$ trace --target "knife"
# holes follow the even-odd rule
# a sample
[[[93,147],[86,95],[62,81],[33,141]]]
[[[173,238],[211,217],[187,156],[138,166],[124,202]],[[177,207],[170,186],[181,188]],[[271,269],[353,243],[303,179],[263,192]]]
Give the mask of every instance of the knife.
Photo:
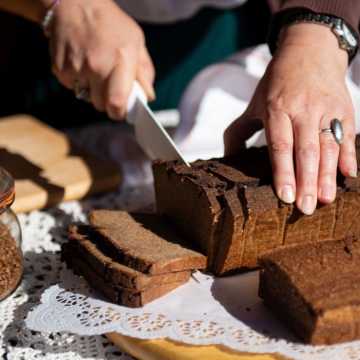
[[[151,160],[161,159],[159,160],[179,160],[190,167],[190,164],[185,159],[167,132],[163,127],[156,119],[152,111],[147,104],[147,98],[143,90],[138,82],[134,82],[134,85],[128,101],[128,105],[127,122],[134,126],[135,137],[138,143]]]

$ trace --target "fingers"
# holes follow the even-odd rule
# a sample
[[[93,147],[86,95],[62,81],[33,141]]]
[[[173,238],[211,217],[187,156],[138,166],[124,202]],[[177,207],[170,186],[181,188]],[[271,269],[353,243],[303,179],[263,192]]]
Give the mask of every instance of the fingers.
[[[52,68],[53,73],[61,84],[68,89],[73,89],[75,78],[74,72],[69,71],[70,69],[65,67],[66,60],[65,62],[66,56],[66,46],[60,43],[51,42],[51,52],[53,61]]]
[[[155,76],[155,72],[153,64],[145,46],[142,47],[138,54],[130,50],[119,52],[114,56],[108,56],[107,52],[100,48],[93,49],[87,53],[83,53],[75,45],[70,42],[64,42],[55,35],[50,44],[50,50],[53,63],[53,72],[62,85],[69,89],[74,90],[74,85],[77,81],[81,88],[88,89],[91,102],[98,111],[106,111],[109,117],[116,120],[119,120],[125,117],[127,108],[127,101],[133,86],[134,80],[137,79],[144,90],[149,100],[154,100],[155,96],[153,85]]]
[[[304,214],[311,215],[315,210],[317,202],[318,179],[320,155],[319,130],[319,123],[318,119],[310,117],[305,113],[301,117],[293,120],[294,136],[294,143],[296,167],[296,186],[297,190],[296,197],[296,202],[297,206]],[[303,121],[303,117],[307,117],[305,121]]]
[[[49,44],[50,56],[52,60],[52,67],[55,73],[60,73],[63,71],[65,62],[66,48],[66,41],[60,37],[56,31],[53,31],[51,38],[50,36]]]
[[[105,78],[102,76],[96,75],[94,75],[89,77],[90,99],[90,100],[96,109],[101,112],[105,111],[105,103],[104,88],[104,84]]]
[[[297,207],[304,213],[309,215],[314,212],[318,200],[323,203],[329,203],[335,200],[337,183],[337,173],[338,163],[345,176],[357,176],[357,167],[355,149],[355,135],[354,122],[348,121],[343,122],[345,136],[343,144],[339,147],[331,133],[319,133],[318,123],[317,119],[309,119],[305,122],[301,119],[294,119],[292,123],[286,115],[277,114],[269,119],[265,125],[273,169],[274,185],[279,198],[288,203],[293,202],[296,194]],[[320,129],[329,128],[331,117],[324,117],[321,122]],[[296,176],[294,176],[293,153],[295,153],[296,169]]]
[[[123,119],[126,115],[128,98],[130,94],[132,89],[135,76],[135,68],[133,63],[127,61],[123,61],[116,65],[110,74],[106,87],[106,100],[105,107],[108,114],[111,119],[115,120],[119,120]]]
[[[344,133],[344,137],[343,142],[340,147],[339,162],[339,168],[344,176],[355,177],[357,176],[357,171],[358,167],[357,163],[355,143],[355,137],[356,133],[354,115],[349,114],[351,115],[344,117],[342,121]]]
[[[319,167],[318,190],[318,199],[323,203],[330,203],[335,200],[336,194],[336,184],[337,172],[339,156],[339,146],[336,142],[332,133],[327,132],[323,132],[319,134],[320,148],[320,162]],[[327,117],[322,119],[320,129],[330,128],[330,121],[332,120]]]
[[[320,146],[321,150],[319,176],[318,198],[322,203],[329,203],[335,200],[336,194],[337,169],[340,169],[344,176],[357,177],[357,163],[355,147],[355,124],[354,117],[350,115],[351,116],[337,117],[342,120],[342,125],[344,133],[344,138],[342,143],[339,147],[331,133],[324,133],[320,134]],[[322,123],[321,129],[330,127],[331,118],[329,115]]]
[[[115,120],[123,119],[126,115],[127,105],[127,101],[134,83],[137,63],[127,59],[121,60],[111,69],[111,64],[106,63],[106,61],[102,61],[98,58],[96,61],[87,59],[86,66],[83,65],[81,69],[75,69],[73,62],[65,55],[66,61],[61,72],[56,65],[53,68],[53,72],[61,83],[69,89],[74,89],[74,82],[79,81],[81,86],[90,90],[90,99],[94,106],[99,111],[106,111],[109,117]],[[142,63],[144,66],[139,67],[138,74],[138,79],[149,99],[151,100],[155,98],[155,94],[152,84],[155,72],[152,64],[150,58],[146,58]]]
[[[74,89],[74,82],[82,80],[84,83],[82,72],[83,74],[84,62],[85,58],[83,52],[77,49],[69,44],[65,44],[61,41],[57,41],[51,44],[51,53],[53,61],[52,70],[54,74],[62,85],[69,89]]]
[[[70,90],[72,90],[74,86],[74,82],[72,78],[67,74],[62,73],[64,72],[60,72],[56,69],[58,68],[53,67],[52,70],[53,73],[56,77],[59,82],[65,87]]]
[[[224,147],[225,155],[231,155],[235,154],[241,150],[245,148],[245,141],[249,139],[253,134],[262,128],[262,121],[253,117],[248,117],[246,113],[236,120],[225,130],[223,138],[224,138]]]
[[[140,55],[139,63],[137,73],[137,79],[139,83],[142,87],[150,102],[151,101],[155,100],[155,93],[153,85],[155,78],[155,71],[154,66],[148,53],[147,49],[144,47]]]
[[[293,159],[293,147],[294,145],[292,124],[288,116],[284,113],[277,113],[275,114],[271,114],[270,118],[266,121],[265,126],[273,172],[274,185],[277,194],[280,199],[287,203],[293,203],[295,200],[296,189],[297,189],[295,178]]]
[[[126,116],[128,99],[133,87],[135,79],[138,80],[149,100],[151,101],[155,99],[155,92],[153,87],[153,83],[155,78],[155,70],[148,52],[144,45],[141,49],[137,60],[136,58],[136,54],[128,54],[119,58],[118,61],[108,77],[105,87],[106,98],[105,101],[105,108],[110,118],[114,120],[121,120]]]
[[[99,51],[95,52],[95,50],[92,54],[88,54],[86,70],[83,74],[83,78],[87,79],[87,86],[90,90],[90,99],[95,108],[99,111],[105,111],[105,106],[106,98],[105,91],[107,79],[111,71],[112,66],[112,62],[108,58],[104,57],[103,52]]]

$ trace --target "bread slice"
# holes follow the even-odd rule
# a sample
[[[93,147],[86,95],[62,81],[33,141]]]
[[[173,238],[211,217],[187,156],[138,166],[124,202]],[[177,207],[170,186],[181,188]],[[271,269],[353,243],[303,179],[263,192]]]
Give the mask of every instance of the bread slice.
[[[261,269],[260,277],[259,294],[263,299],[266,305],[276,314],[305,342],[317,345],[332,344],[360,339],[360,243],[357,239],[347,238],[345,240],[331,241],[313,244],[299,245],[286,249],[280,250],[264,256],[260,260]]]
[[[150,214],[131,214],[122,211],[96,210],[90,213],[89,218],[91,226],[102,236],[102,244],[111,258],[115,261],[136,270],[144,273],[153,275],[160,274],[198,269],[202,269],[206,267],[206,257],[200,253],[190,249],[184,240],[178,236],[172,227],[167,224],[161,216]]]
[[[162,215],[166,215],[166,218],[171,221],[184,236],[198,246],[201,251],[207,255],[209,268],[213,260],[217,225],[220,219],[222,208],[217,198],[223,193],[226,186],[225,182],[210,174],[204,169],[193,167],[189,168],[181,163],[171,162],[156,162],[153,167],[154,171],[157,211]]]
[[[153,166],[157,207],[158,213],[167,218],[177,226],[178,231],[196,244],[208,257],[208,269],[218,275],[245,269],[252,269],[258,267],[257,258],[268,251],[297,244],[339,239],[351,234],[360,235],[360,182],[356,180],[343,179],[339,176],[338,192],[336,201],[328,205],[319,205],[313,215],[307,216],[300,213],[294,206],[282,203],[275,194],[272,185],[272,174],[267,148],[251,148],[238,155],[240,156],[194,162],[190,168],[179,162],[155,162]],[[357,156],[360,164],[360,143],[358,139]]]
[[[152,301],[168,293],[183,284],[186,283],[190,276],[189,272],[187,277],[179,281],[157,285],[147,287],[141,290],[127,288],[119,286],[114,286],[114,284],[108,282],[85,261],[75,252],[73,250],[72,246],[67,243],[63,247],[62,254],[68,265],[77,274],[84,277],[91,287],[103,294],[107,299],[114,303],[125,306],[134,308],[143,306]]]
[[[133,290],[141,291],[150,287],[161,286],[167,284],[187,281],[190,277],[191,271],[185,271],[169,273],[157,275],[148,275],[118,263],[108,256],[104,248],[102,236],[88,225],[71,225],[69,228],[69,241],[66,245],[68,248],[68,254],[64,259],[67,263],[71,263],[73,258],[80,258],[85,262],[105,281],[115,287],[121,287]]]

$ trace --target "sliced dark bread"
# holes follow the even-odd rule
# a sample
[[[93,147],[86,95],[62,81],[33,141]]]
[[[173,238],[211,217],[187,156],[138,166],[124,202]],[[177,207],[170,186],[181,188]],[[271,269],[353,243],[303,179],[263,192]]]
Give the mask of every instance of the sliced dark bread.
[[[340,239],[350,234],[360,235],[360,181],[356,179],[343,179],[339,176],[337,197],[334,203],[327,205],[319,205],[313,215],[307,216],[300,213],[295,206],[282,203],[275,194],[272,185],[272,173],[267,147],[244,150],[239,156],[193,162],[191,168],[179,162],[155,162],[153,166],[157,208],[158,212],[176,225],[178,231],[198,246],[208,257],[208,269],[218,275],[244,269],[252,269],[258,266],[258,258],[268,251],[297,244]],[[360,142],[358,137],[357,142],[357,156],[360,164]]]
[[[190,249],[189,244],[184,241],[164,219],[160,216],[152,214],[131,214],[123,211],[95,210],[90,213],[89,218],[91,226],[102,236],[102,243],[109,256],[115,261],[138,271],[151,275],[160,274],[198,269],[202,269],[206,267],[206,257],[198,252]]]
[[[264,256],[260,260],[261,269],[260,277],[259,294],[270,309],[305,342],[318,345],[332,344],[360,339],[360,243],[357,239],[347,238],[348,239],[295,246],[291,248],[279,250]]]
[[[103,237],[94,229],[87,225],[71,225],[69,228],[69,241],[66,245],[68,249],[68,255],[76,259],[79,258],[85,262],[105,281],[115,287],[121,287],[141,291],[147,288],[167,284],[186,281],[190,278],[191,270],[156,275],[148,275],[116,262],[108,255],[103,245]],[[69,260],[67,257],[65,260]]]
[[[68,244],[64,244],[62,254],[69,267],[72,268],[75,273],[85,278],[91,287],[103,294],[108,299],[112,302],[121,305],[129,307],[140,307],[166,294],[187,282],[188,279],[171,283],[158,285],[149,287],[143,290],[139,290],[126,288],[120,286],[116,286],[104,280],[104,278],[97,273],[89,264],[80,257],[74,256],[73,248]]]

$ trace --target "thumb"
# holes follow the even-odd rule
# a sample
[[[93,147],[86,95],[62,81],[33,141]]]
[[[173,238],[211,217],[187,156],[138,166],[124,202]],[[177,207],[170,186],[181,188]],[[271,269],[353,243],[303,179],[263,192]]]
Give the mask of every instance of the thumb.
[[[224,135],[225,155],[233,155],[239,152],[245,148],[245,142],[256,132],[263,128],[262,122],[260,119],[247,116],[245,114],[236,120],[225,130]]]

